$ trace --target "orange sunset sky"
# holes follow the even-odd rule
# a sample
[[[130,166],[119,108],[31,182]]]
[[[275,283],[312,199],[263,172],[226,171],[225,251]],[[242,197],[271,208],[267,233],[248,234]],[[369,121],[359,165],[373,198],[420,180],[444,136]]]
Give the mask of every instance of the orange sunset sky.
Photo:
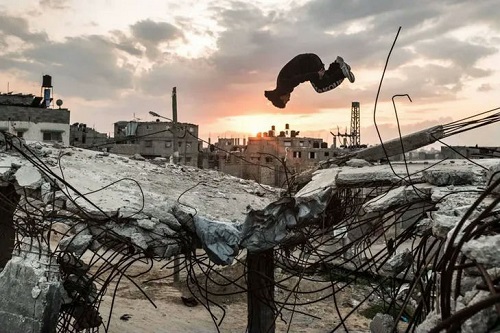
[[[378,103],[376,117],[383,139],[396,137],[395,117],[391,97],[396,94],[409,94],[414,102],[398,99],[398,114],[403,134],[438,124],[443,124],[500,106],[499,90],[500,86],[500,21],[498,17],[498,1],[449,1],[369,0],[341,1],[325,0],[269,1],[129,0],[0,0],[0,92],[8,91],[39,94],[42,75],[49,74],[53,77],[54,99],[60,98],[71,111],[71,123],[83,122],[101,132],[111,133],[115,121],[139,119],[153,122],[150,110],[171,118],[171,90],[177,86],[178,121],[199,124],[201,139],[224,137],[244,138],[269,129],[274,124],[279,131],[288,123],[303,136],[320,137],[332,143],[330,132],[349,128],[351,101],[361,102],[361,142],[369,144],[378,143],[373,120],[374,102],[386,59],[399,27],[401,30],[390,59]],[[327,65],[341,54],[357,76],[353,85],[346,80],[338,89],[318,95],[307,82],[297,87],[285,109],[276,109],[263,96],[264,90],[273,89],[277,75],[282,66],[295,55],[307,52],[317,53]],[[495,125],[447,139],[448,144],[500,146],[500,125]]]

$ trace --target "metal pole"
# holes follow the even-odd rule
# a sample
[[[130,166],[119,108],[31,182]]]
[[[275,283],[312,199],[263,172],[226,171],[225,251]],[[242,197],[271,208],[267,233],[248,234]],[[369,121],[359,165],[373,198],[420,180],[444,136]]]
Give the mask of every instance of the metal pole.
[[[177,129],[177,106],[176,91],[176,87],[173,87],[172,94],[172,116],[173,122],[172,126],[173,142],[173,163],[176,164],[178,163],[179,154],[178,150]]]
[[[176,164],[178,163],[179,152],[178,151],[177,128],[177,106],[176,91],[176,87],[173,87],[172,94],[172,118],[173,122],[172,123],[173,145],[173,163]],[[174,272],[173,276],[174,282],[180,282],[180,274],[179,257],[177,254],[174,258]]]

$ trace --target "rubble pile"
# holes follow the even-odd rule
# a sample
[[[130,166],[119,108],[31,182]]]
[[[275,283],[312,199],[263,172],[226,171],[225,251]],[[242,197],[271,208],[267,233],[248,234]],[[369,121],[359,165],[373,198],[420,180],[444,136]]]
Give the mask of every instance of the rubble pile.
[[[280,193],[277,189],[209,170],[169,164],[162,160],[146,160],[137,156],[127,157],[67,147],[56,147],[48,144],[34,143],[21,152],[7,151],[0,153],[0,176],[2,187],[12,183],[20,198],[12,217],[16,234],[16,249],[10,254],[11,258],[4,267],[0,267],[0,288],[4,295],[13,295],[0,302],[0,327],[9,327],[9,331],[53,332],[58,322],[61,330],[60,309],[66,309],[66,316],[81,317],[62,330],[67,331],[98,328],[102,321],[98,311],[99,301],[108,286],[93,277],[89,267],[96,263],[95,254],[102,256],[108,247],[124,254],[121,262],[132,261],[134,255],[160,259],[166,259],[193,249],[201,243],[195,239],[197,234],[202,242],[234,229],[232,225],[244,220],[248,211],[261,209],[278,198]],[[216,228],[222,223],[228,228]],[[233,256],[233,249],[226,255]],[[192,215],[184,214],[187,209]]]
[[[43,314],[56,308],[67,309],[67,315],[72,316],[81,311],[95,315],[73,324],[80,328],[94,328],[102,322],[97,312],[99,300],[108,285],[87,279],[90,254],[102,253],[110,247],[123,255],[114,265],[130,265],[137,255],[166,259],[202,246],[212,262],[218,265],[230,265],[243,248],[255,253],[278,248],[290,252],[308,236],[315,250],[300,256],[309,267],[325,269],[325,257],[331,267],[365,276],[389,278],[404,284],[406,303],[418,308],[419,297],[426,296],[425,321],[411,322],[418,332],[429,332],[437,325],[475,304],[487,302],[500,276],[498,244],[500,240],[496,232],[499,160],[481,160],[478,164],[467,161],[443,161],[435,165],[413,164],[375,165],[359,159],[338,166],[317,170],[307,180],[293,196],[286,196],[280,190],[213,171],[169,164],[163,159],[150,161],[139,156],[128,157],[73,148],[36,144],[31,145],[25,156],[19,153],[5,152],[0,154],[0,172],[3,186],[13,184],[20,199],[13,217],[17,234],[23,237],[11,259],[0,273],[0,286],[30,290],[29,301],[40,300],[44,306],[34,315],[7,302],[0,302],[0,312],[42,326],[49,320]],[[490,305],[471,314],[460,323],[463,332],[489,332],[497,319],[497,311]],[[34,249],[50,259],[46,270],[52,274],[50,280],[33,273],[33,261],[25,255]],[[402,319],[380,314],[374,319],[372,331],[388,332]],[[332,234],[332,244],[316,241],[314,237]],[[425,287],[435,285],[428,294],[423,295]],[[65,227],[56,232],[54,224]],[[329,255],[318,255],[319,248]]]

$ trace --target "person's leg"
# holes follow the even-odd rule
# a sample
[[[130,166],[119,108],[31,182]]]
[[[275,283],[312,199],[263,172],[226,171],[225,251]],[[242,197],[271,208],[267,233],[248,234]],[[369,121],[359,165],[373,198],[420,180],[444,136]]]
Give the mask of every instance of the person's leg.
[[[323,76],[320,80],[312,80],[311,83],[316,92],[321,93],[334,89],[342,83],[345,77],[341,69],[339,64],[334,62],[334,63],[330,64],[329,68],[325,72]]]

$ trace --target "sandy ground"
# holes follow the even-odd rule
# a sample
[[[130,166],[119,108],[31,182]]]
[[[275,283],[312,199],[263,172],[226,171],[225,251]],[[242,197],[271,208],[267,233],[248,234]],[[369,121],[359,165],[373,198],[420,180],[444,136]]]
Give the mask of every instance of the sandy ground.
[[[201,303],[194,307],[187,307],[181,300],[181,295],[188,295],[186,289],[174,284],[172,277],[153,282],[141,283],[141,287],[155,303],[157,309],[144,297],[136,287],[129,282],[123,280],[118,289],[111,317],[109,328],[109,333],[130,333],[143,332],[147,333],[180,332],[209,333],[218,331],[206,308]],[[332,297],[297,309],[312,314],[322,319],[313,318],[296,312],[293,316],[293,322],[289,329],[287,323],[283,320],[278,320],[276,332],[318,333],[329,332],[339,323]],[[224,307],[226,313],[218,332],[237,333],[242,333],[246,332],[247,314],[246,295],[242,294],[234,296],[217,298],[217,303]],[[368,327],[369,323],[368,319],[355,314],[348,319],[348,326],[349,332],[369,332]],[[103,300],[100,311],[106,323],[113,297],[106,295]],[[319,289],[320,285],[307,281],[302,281],[300,285],[303,291]],[[152,277],[157,277],[164,273],[154,269],[138,281],[144,281]],[[307,301],[319,298],[322,293],[307,295]],[[220,319],[223,315],[222,311],[214,309],[214,314]],[[289,320],[291,312],[285,310],[283,316],[285,320]],[[341,309],[343,316],[353,308],[346,307]],[[277,292],[276,299],[282,299],[288,295]],[[291,286],[296,283],[297,279],[292,279],[286,282]],[[340,304],[346,296],[341,294],[337,300]],[[335,332],[343,332],[345,329],[339,329]],[[235,272],[230,270],[230,274],[235,276]],[[185,278],[181,274],[181,281]]]

